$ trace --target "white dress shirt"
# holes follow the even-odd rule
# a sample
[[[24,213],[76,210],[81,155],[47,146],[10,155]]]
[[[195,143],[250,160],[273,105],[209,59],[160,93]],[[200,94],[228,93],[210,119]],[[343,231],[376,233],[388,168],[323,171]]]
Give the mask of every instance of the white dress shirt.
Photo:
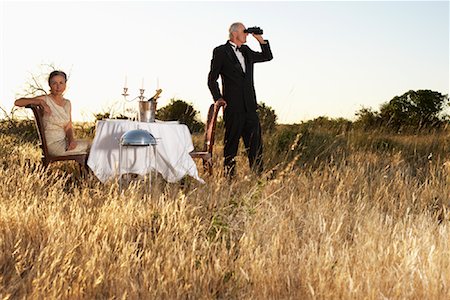
[[[230,41],[230,43],[233,47],[234,52],[239,61],[244,72],[245,74],[246,70],[245,63],[245,59],[242,53],[237,49],[237,45],[234,43]]]

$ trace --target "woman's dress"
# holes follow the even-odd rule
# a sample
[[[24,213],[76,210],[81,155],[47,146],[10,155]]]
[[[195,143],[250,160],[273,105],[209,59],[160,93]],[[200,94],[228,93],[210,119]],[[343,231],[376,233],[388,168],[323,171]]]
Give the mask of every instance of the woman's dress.
[[[66,135],[64,129],[66,125],[70,122],[70,101],[64,98],[64,104],[63,106],[56,104],[50,96],[45,96],[45,101],[50,108],[52,114],[44,113],[43,119],[44,127],[48,149],[50,155],[57,156],[78,154],[87,153],[89,146],[89,142],[87,141],[75,139],[77,145],[75,149],[67,151],[67,146]]]

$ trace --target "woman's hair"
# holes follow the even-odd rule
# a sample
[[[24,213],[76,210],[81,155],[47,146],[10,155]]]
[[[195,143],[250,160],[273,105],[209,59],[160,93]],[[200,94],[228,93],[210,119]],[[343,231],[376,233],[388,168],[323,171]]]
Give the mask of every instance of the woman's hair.
[[[232,32],[234,32],[238,31],[240,25],[244,25],[240,22],[236,22],[232,24],[231,25],[229,29],[229,37],[230,39],[234,36],[232,36]]]
[[[59,76],[58,75],[63,77],[66,83],[67,81],[67,76],[65,72],[57,70],[53,71],[52,71],[49,76],[48,81],[49,86],[50,84],[51,79],[55,76]]]

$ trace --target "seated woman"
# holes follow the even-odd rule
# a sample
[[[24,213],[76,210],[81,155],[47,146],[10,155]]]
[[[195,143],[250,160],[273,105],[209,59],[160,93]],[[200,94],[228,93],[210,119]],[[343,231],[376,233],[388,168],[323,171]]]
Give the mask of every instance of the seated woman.
[[[24,107],[30,104],[38,105],[44,108],[44,113],[43,120],[48,148],[49,154],[55,156],[70,155],[75,154],[88,153],[89,142],[82,140],[75,140],[73,130],[71,115],[71,105],[70,101],[64,98],[63,94],[66,88],[67,76],[63,71],[54,71],[50,73],[48,81],[50,88],[50,94],[39,96],[32,98],[20,98],[15,101],[16,106]]]

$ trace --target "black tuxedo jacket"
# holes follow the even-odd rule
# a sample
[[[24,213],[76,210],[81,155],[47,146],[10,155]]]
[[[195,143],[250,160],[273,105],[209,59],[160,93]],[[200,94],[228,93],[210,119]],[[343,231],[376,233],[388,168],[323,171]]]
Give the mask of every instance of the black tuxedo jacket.
[[[226,113],[231,112],[255,112],[257,107],[256,96],[254,87],[253,70],[254,63],[269,61],[273,58],[268,41],[266,44],[260,44],[263,52],[256,52],[252,50],[246,45],[241,45],[241,51],[245,59],[246,70],[245,74],[234,52],[234,48],[228,41],[226,44],[216,47],[213,52],[213,57],[211,61],[211,68],[208,77],[208,86],[215,101],[222,97],[227,103]],[[218,79],[220,74],[222,82],[222,94],[219,88]]]

